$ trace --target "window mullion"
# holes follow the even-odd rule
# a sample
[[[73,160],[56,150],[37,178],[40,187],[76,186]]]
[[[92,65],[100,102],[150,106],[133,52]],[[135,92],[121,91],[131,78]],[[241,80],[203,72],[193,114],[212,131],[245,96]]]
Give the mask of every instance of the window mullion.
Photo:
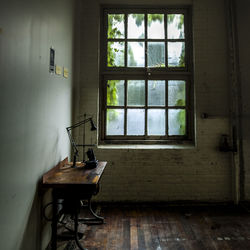
[[[127,53],[128,51],[128,42],[127,38],[128,28],[128,15],[126,12],[125,17],[125,67],[129,66],[128,65],[128,55],[127,57],[128,53]],[[127,80],[125,80],[125,87],[124,91],[125,91],[124,95],[125,99],[124,102],[125,100],[124,106],[125,104],[124,111],[124,135],[127,136]]]
[[[168,37],[167,33],[168,35],[167,20],[167,13],[165,13],[164,16],[164,20],[165,28],[164,26],[165,30],[165,66],[168,70],[168,39],[167,35]]]
[[[148,55],[147,57],[148,53],[148,49],[147,36],[148,36],[147,33],[148,33],[147,29],[148,25],[147,24],[148,22],[147,13],[145,13],[145,20],[144,24],[145,28],[144,26],[145,35],[144,39],[145,47],[145,69],[147,69],[148,65]]]
[[[168,80],[165,80],[165,94],[166,92],[165,101],[166,101],[165,106],[166,107],[165,110],[166,114],[165,112],[165,123],[166,121],[165,125],[166,123],[165,127],[166,131],[165,133],[167,137],[169,136],[168,133],[168,109],[169,111],[168,104]]]
[[[127,40],[127,31],[128,21],[128,17],[127,19],[128,15],[126,13],[125,15],[125,30],[124,28],[125,34],[125,50],[124,54],[125,52],[124,58],[125,56],[125,66],[126,68],[128,64],[127,63],[127,59],[128,61],[127,56],[128,52],[127,54],[128,47]]]
[[[127,81],[129,80],[125,80],[125,85],[124,92],[125,90],[124,96],[125,100],[124,101],[124,106],[125,104],[124,109],[124,134],[126,137],[127,133]]]
[[[145,137],[148,136],[148,121],[147,123],[148,119],[148,79],[145,79]]]

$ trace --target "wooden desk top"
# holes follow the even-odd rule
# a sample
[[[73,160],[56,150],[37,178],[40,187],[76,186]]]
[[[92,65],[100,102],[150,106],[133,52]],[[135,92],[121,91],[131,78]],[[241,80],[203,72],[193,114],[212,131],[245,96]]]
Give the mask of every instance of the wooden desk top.
[[[80,162],[77,162],[77,167],[76,168],[72,168],[72,162],[68,162],[68,158],[65,158],[64,160],[58,163],[58,165],[53,168],[49,171],[43,175],[43,186],[48,187],[59,187],[71,185],[75,186],[76,185],[86,185],[90,186],[93,185],[97,185],[99,181],[107,163],[108,162],[98,162],[98,166],[96,168],[92,169],[87,169],[85,168],[85,164]]]

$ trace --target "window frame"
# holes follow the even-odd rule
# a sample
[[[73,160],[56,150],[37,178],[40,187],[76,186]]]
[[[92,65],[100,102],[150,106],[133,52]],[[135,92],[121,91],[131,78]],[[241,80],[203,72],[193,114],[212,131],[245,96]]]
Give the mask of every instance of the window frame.
[[[193,60],[192,53],[193,49],[192,30],[192,11],[191,6],[147,6],[146,8],[141,6],[130,6],[130,7],[119,5],[106,5],[101,6],[100,47],[100,61],[99,72],[100,76],[99,101],[99,144],[186,144],[194,141],[194,97],[193,92],[194,88],[193,81]],[[106,135],[106,130],[107,88],[106,84],[107,80],[141,80],[145,80],[145,98],[147,98],[147,86],[146,84],[148,80],[165,80],[166,91],[168,87],[168,80],[185,80],[186,84],[186,101],[184,109],[186,110],[186,134],[170,136],[167,134],[163,136],[147,136],[145,131],[145,136],[113,135]],[[148,39],[145,34],[145,39],[127,39],[127,20],[125,17],[125,25],[124,29],[125,37],[121,40],[125,42],[124,61],[124,67],[107,67],[107,42],[113,39],[108,39],[106,34],[107,28],[107,13],[114,14],[127,14],[131,13],[140,14],[165,14],[164,18],[165,28],[165,35],[164,39]],[[127,67],[127,41],[137,41],[139,40],[145,42],[146,47],[148,41],[160,41],[164,40],[165,46],[165,67],[147,67],[147,48],[145,48],[145,67]],[[185,42],[185,67],[168,67],[167,55],[168,52],[167,43],[172,40],[176,41],[181,40]],[[167,14],[184,14],[184,25],[185,35],[184,39],[167,39]],[[163,108],[165,109],[167,113],[169,108],[174,109],[178,109],[178,106],[173,106],[169,107],[167,102]],[[166,130],[167,132],[168,120],[168,113],[165,117]],[[148,106],[141,107],[147,112]],[[132,107],[124,106],[124,111]],[[126,127],[126,115],[123,121]],[[147,114],[145,117],[145,123],[147,123]],[[146,28],[147,22],[144,23]],[[120,39],[115,39],[113,40],[117,41]],[[167,90],[165,94],[167,95]]]

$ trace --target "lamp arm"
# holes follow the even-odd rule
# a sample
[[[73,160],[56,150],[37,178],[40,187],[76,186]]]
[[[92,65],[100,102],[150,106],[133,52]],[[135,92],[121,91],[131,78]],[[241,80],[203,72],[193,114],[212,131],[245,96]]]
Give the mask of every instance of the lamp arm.
[[[74,157],[73,166],[71,167],[76,167],[76,157],[79,156],[79,152],[77,148],[77,146],[70,131],[73,129],[78,127],[88,122],[91,122],[91,131],[96,130],[96,127],[93,122],[92,117],[88,118],[84,120],[72,125],[73,126],[66,127],[66,128],[70,142],[74,152]]]
[[[70,129],[66,128],[68,135],[68,136],[70,140],[70,142],[72,146],[74,152],[75,153],[73,154],[78,156],[78,149],[77,149],[75,141],[74,141],[72,136],[70,132]]]
[[[69,131],[77,127],[90,121],[92,121],[92,120],[91,116],[90,118],[86,119],[75,124],[66,128],[67,130],[68,131]]]

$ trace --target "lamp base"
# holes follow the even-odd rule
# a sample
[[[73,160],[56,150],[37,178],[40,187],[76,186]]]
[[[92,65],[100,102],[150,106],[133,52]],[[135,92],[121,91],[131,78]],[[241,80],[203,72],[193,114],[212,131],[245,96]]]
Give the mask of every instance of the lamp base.
[[[70,167],[75,168],[76,168],[76,155],[74,155],[73,162],[72,166]]]
[[[84,161],[85,165],[85,167],[84,168],[88,169],[92,169],[97,167],[98,163],[98,160],[87,160],[89,161]]]

